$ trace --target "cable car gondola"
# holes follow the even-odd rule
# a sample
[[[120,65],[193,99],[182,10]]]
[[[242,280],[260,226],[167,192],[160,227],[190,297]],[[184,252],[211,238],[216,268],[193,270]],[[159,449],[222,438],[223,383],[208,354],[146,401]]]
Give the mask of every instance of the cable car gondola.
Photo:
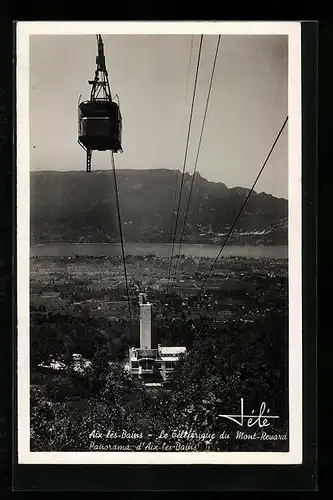
[[[96,60],[97,67],[94,80],[87,82],[92,85],[90,100],[79,103],[78,110],[78,141],[80,145],[87,153],[87,161],[86,168],[87,172],[91,172],[91,158],[93,150],[104,151],[110,151],[114,153],[122,152],[121,138],[122,126],[122,118],[118,104],[112,100],[110,86],[105,61],[103,41],[100,35],[97,35],[98,53]]]

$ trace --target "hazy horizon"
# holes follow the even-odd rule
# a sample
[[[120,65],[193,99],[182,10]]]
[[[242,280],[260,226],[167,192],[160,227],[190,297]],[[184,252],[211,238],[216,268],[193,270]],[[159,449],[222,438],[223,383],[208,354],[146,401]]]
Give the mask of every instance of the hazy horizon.
[[[284,35],[222,35],[197,171],[204,178],[212,182],[221,182],[229,188],[238,187],[250,189],[288,113],[288,37]],[[123,154],[115,155],[117,169],[140,170],[164,169],[182,171],[200,35],[193,36],[193,49],[189,73],[191,35],[103,35],[107,68],[109,73],[112,95],[119,94],[123,123]],[[77,143],[77,107],[80,93],[83,99],[89,98],[90,87],[87,82],[94,77],[97,49],[95,35],[31,35],[30,40],[30,171],[85,171],[85,153]],[[217,36],[204,35],[186,172],[192,175],[217,40]],[[255,189],[257,193],[264,192],[280,198],[288,199],[288,136],[286,127]],[[92,171],[110,169],[108,153],[93,152]]]

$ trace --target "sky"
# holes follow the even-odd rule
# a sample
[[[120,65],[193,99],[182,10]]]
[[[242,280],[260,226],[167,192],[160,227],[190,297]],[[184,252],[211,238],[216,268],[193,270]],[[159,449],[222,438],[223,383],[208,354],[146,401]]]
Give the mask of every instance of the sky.
[[[229,188],[234,186],[251,187],[288,113],[288,40],[286,35],[222,35],[212,87],[197,169],[202,176],[210,181],[225,183]],[[117,168],[145,169],[162,168],[182,170],[183,166],[200,39],[199,35],[134,35],[102,35],[112,95],[118,94],[123,121],[122,138],[123,153],[115,155]],[[96,66],[97,44],[95,35],[30,35],[30,170],[85,170],[85,151],[77,144],[78,118],[77,108],[80,95],[82,100],[89,99],[90,88],[88,80],[93,79]],[[203,41],[186,168],[189,173],[193,172],[218,36],[205,34]],[[288,127],[286,126],[255,189],[288,199]],[[110,155],[106,152],[93,152],[92,170],[110,169]]]

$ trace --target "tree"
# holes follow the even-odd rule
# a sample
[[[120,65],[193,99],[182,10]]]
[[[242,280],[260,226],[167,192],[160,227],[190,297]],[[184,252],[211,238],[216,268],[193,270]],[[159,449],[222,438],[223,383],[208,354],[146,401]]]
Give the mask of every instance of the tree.
[[[226,327],[219,328],[212,326],[199,330],[190,351],[177,365],[171,379],[174,389],[171,405],[174,426],[194,426],[199,430],[221,428],[221,422],[216,417],[222,404],[230,412],[239,410],[239,403],[242,396],[250,408],[255,408],[269,397],[271,409],[280,412],[282,429],[285,422],[287,403],[286,399],[287,385],[286,339],[287,333],[285,316],[274,313],[250,325],[239,322]]]

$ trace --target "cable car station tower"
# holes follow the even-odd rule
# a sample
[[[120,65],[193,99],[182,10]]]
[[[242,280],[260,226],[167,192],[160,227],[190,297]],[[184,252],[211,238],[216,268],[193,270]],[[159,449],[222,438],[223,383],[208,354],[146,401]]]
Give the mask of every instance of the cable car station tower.
[[[101,35],[97,35],[98,54],[96,58],[96,68],[94,80],[89,80],[88,82],[91,86],[90,100],[79,103],[78,112],[78,143],[86,152],[87,157],[86,166],[86,171],[91,172],[92,151],[95,150],[101,151],[122,152],[121,141],[122,118],[118,104],[112,100],[110,85],[105,61],[104,46]]]

